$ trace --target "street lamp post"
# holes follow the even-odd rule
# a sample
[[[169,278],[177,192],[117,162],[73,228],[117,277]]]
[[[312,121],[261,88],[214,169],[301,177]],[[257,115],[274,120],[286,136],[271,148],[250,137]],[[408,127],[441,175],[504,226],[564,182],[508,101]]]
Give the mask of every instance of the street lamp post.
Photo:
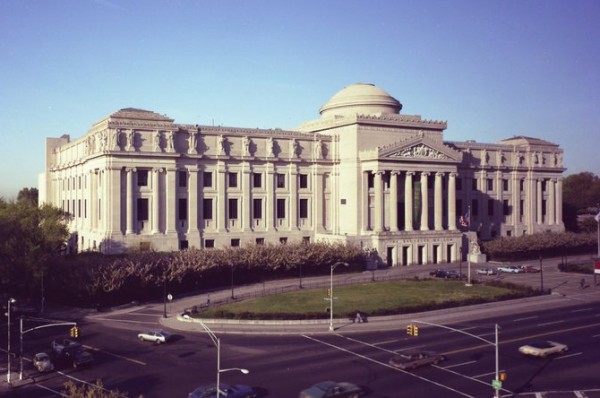
[[[8,325],[7,336],[8,334],[7,345],[7,364],[8,368],[7,373],[7,383],[11,383],[11,304],[13,304],[17,301],[13,298],[9,298],[7,307],[8,313],[7,312]]]
[[[221,369],[220,364],[221,359],[220,356],[220,339],[213,333],[211,329],[200,320],[200,324],[207,333],[217,349],[217,363],[216,386],[216,398],[218,398],[224,395],[220,388],[220,374],[224,372],[230,371],[237,370],[244,374],[248,374],[250,370],[243,368],[231,368]]]
[[[349,266],[349,264],[345,262],[336,262],[335,264],[331,265],[330,282],[330,294],[331,296],[329,297],[330,301],[330,318],[329,331],[332,332],[334,331],[333,322],[333,303],[334,299],[333,288],[333,272],[334,270],[338,265]]]
[[[543,294],[544,290],[543,273],[543,266],[542,257],[541,254],[539,258],[540,270],[540,275],[541,281],[540,279],[541,285],[541,291]]]

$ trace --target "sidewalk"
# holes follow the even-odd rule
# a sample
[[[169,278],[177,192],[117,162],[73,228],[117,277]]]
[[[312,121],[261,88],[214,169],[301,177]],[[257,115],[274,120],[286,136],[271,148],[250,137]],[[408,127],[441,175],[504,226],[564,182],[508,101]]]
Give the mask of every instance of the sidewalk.
[[[559,272],[557,268],[560,258],[543,260],[544,274],[503,274],[501,278],[509,282],[526,284],[539,288],[543,276],[545,280],[544,288],[553,291],[550,295],[460,307],[420,313],[377,317],[370,317],[366,323],[354,323],[346,318],[332,320],[335,331],[352,332],[380,331],[401,329],[412,320],[434,321],[440,323],[449,324],[468,320],[488,317],[492,314],[499,316],[568,306],[583,302],[600,302],[600,286],[594,286],[594,276]],[[214,332],[245,334],[312,334],[329,333],[329,319],[292,321],[240,320],[205,319],[201,321]],[[182,312],[195,306],[202,307],[210,299],[211,304],[231,300],[232,289],[225,289],[178,299],[170,303],[171,313],[167,318],[160,317],[160,324],[171,329],[192,332],[205,332],[204,328],[196,321],[182,318]],[[436,268],[459,269],[459,264],[439,264],[404,267],[395,267],[381,270],[347,274],[334,274],[334,286],[384,280],[422,278],[429,277],[429,272]],[[243,286],[234,286],[233,292],[235,297],[248,297],[257,296],[270,291],[290,291],[299,289],[300,281],[296,278]],[[330,275],[315,277],[303,278],[302,283],[303,288],[329,286]],[[485,264],[472,265],[471,274],[472,279],[478,278],[474,271]],[[518,264],[538,265],[538,261],[525,261]],[[582,278],[586,279],[586,287],[582,290],[580,283]],[[462,272],[467,274],[467,265],[462,263]],[[152,308],[162,308],[162,304],[153,304]]]

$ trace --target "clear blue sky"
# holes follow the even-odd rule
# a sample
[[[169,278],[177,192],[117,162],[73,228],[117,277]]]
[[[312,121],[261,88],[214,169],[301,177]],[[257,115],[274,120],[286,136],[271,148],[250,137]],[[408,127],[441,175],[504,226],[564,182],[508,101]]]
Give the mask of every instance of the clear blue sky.
[[[516,0],[494,1],[475,0],[301,1],[236,1],[18,0],[0,0],[0,197],[13,199],[21,188],[37,186],[37,176],[45,167],[45,138],[70,134],[73,140],[83,135],[96,121],[124,107],[136,107],[166,114],[180,123],[269,128],[294,128],[304,121],[317,118],[319,108],[335,93],[351,83],[368,82],[378,85],[403,103],[405,114],[418,114],[427,119],[448,120],[445,140],[493,142],[516,135],[527,135],[555,142],[564,149],[567,174],[589,171],[600,175],[599,143],[600,109],[600,0]]]

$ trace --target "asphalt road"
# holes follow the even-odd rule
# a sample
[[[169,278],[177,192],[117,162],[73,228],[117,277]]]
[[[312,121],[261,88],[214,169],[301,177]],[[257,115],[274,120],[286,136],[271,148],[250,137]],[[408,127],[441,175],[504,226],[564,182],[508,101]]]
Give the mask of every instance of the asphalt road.
[[[500,324],[499,345],[499,367],[509,375],[501,391],[501,396],[534,396],[532,392],[551,391],[570,391],[570,393],[549,393],[545,397],[600,397],[600,379],[597,375],[600,355],[600,306],[584,302],[574,306],[463,322],[451,326],[463,332],[422,324],[418,337],[407,336],[405,329],[363,333],[336,333],[317,335],[250,336],[246,335],[221,335],[221,368],[246,368],[251,371],[247,376],[235,371],[221,373],[221,382],[248,384],[257,388],[263,398],[296,397],[299,391],[321,380],[351,381],[363,387],[371,398],[398,397],[492,397],[491,381],[494,377],[495,363],[494,346],[470,335],[494,342],[494,324]],[[93,382],[100,378],[108,388],[129,392],[129,397],[184,397],[198,385],[214,382],[216,375],[216,349],[206,334],[179,331],[171,344],[159,346],[137,341],[136,332],[141,329],[158,327],[161,312],[156,309],[122,314],[112,320],[85,321],[80,325],[82,332],[81,342],[93,352],[96,362],[88,369],[64,369],[45,375],[38,375],[27,361],[25,365],[25,379],[34,380],[17,388],[0,390],[3,397],[55,397],[66,380]],[[448,360],[437,365],[408,372],[390,367],[387,362],[392,355],[421,349],[432,350],[447,354]],[[523,357],[517,350],[524,342],[541,339],[556,340],[569,345],[570,350],[564,355],[543,359]],[[25,340],[25,351],[28,358],[40,350],[49,350],[49,342],[55,337],[64,337],[69,331],[47,329],[28,334]],[[6,374],[6,355],[0,356],[0,371]],[[18,359],[12,361],[13,371],[18,370]]]

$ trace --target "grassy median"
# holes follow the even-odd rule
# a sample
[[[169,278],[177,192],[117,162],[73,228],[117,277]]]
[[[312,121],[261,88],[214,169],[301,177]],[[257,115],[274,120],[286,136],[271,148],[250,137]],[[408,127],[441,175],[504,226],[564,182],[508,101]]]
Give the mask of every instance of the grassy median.
[[[369,316],[406,313],[471,304],[496,301],[539,294],[539,292],[519,286],[507,284],[496,285],[478,284],[468,287],[462,281],[413,280],[409,281],[377,282],[341,287],[334,287],[334,314],[338,317],[351,316],[358,311]],[[203,309],[195,316],[206,318],[271,319],[315,319],[328,317],[329,301],[325,299],[327,295],[327,288],[319,289],[303,290],[242,301],[235,303]]]

